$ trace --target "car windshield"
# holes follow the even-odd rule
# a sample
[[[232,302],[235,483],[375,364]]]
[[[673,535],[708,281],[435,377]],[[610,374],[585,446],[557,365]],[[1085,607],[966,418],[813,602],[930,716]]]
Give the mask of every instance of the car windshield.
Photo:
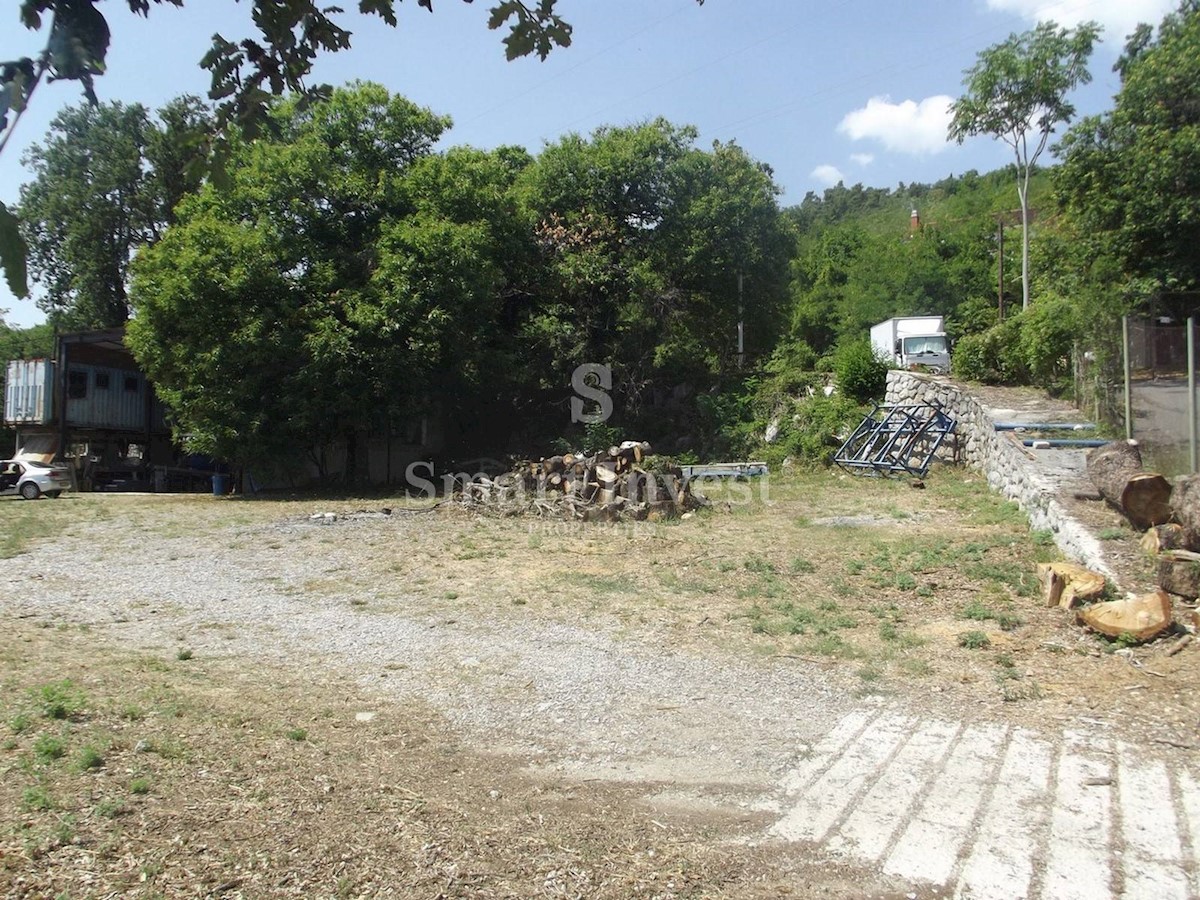
[[[930,335],[904,338],[904,351],[906,355],[914,355],[926,353],[940,354],[947,351],[946,337],[942,335]]]

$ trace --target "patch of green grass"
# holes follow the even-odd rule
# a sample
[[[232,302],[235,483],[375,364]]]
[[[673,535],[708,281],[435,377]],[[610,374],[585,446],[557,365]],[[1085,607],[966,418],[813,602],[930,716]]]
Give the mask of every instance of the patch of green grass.
[[[985,621],[995,618],[996,613],[988,607],[978,601],[970,601],[960,611],[960,617],[965,619],[979,621]]]
[[[1031,539],[1035,546],[1042,547],[1051,547],[1055,545],[1055,541],[1053,531],[1048,530],[1037,530],[1031,531],[1030,535]]]
[[[142,747],[142,752],[155,754],[165,759],[186,759],[189,754],[185,746],[174,737],[161,740],[146,740]]]
[[[130,783],[130,792],[136,795],[144,795],[149,793],[151,787],[151,783],[149,779],[144,777],[139,777],[133,779]]]
[[[810,646],[812,651],[820,655],[850,660],[862,658],[865,654],[860,648],[847,641],[837,634],[826,634],[817,636]]]
[[[790,563],[789,570],[794,574],[809,574],[816,571],[816,565],[807,559],[801,556],[794,556]]]
[[[188,648],[182,648],[176,653],[176,658],[181,661],[186,661],[192,659],[194,654],[192,650]]]
[[[60,738],[50,734],[43,733],[34,741],[33,752],[38,761],[47,764],[63,757],[66,751],[65,742]]]
[[[34,690],[34,700],[45,717],[52,719],[67,719],[77,716],[86,706],[86,696],[69,678],[44,685]]]
[[[914,590],[917,586],[916,579],[910,573],[898,573],[895,580],[895,585],[898,589],[907,591]]]
[[[132,722],[141,721],[145,716],[145,711],[138,705],[134,703],[124,703],[119,712],[120,718]]]
[[[743,567],[748,571],[761,575],[773,575],[777,573],[777,567],[770,561],[758,556],[752,556],[746,558],[743,563]]]
[[[1016,614],[1001,612],[996,616],[995,620],[999,626],[1003,631],[1012,631],[1024,624],[1025,620]]]
[[[98,750],[90,745],[85,745],[79,752],[75,761],[74,768],[79,772],[89,771],[103,768],[105,764],[105,758]]]
[[[925,643],[925,639],[914,633],[902,631],[894,622],[882,622],[879,626],[879,633],[882,640],[895,647],[903,649],[909,649],[921,646]]]
[[[995,621],[1002,630],[1009,631],[1014,630],[1024,624],[1024,619],[1015,614],[996,610],[979,601],[975,600],[968,603],[961,609],[959,614],[961,618],[976,621]]]
[[[105,818],[116,818],[125,812],[126,808],[123,802],[117,799],[110,798],[103,800],[95,806],[95,813],[99,816]]]
[[[976,630],[972,630],[961,633],[958,637],[958,644],[962,647],[973,650],[984,649],[990,646],[990,640],[984,632]]]
[[[294,741],[301,742],[306,740],[308,735],[306,729],[302,728],[291,728],[286,733],[287,738]]]
[[[902,671],[910,675],[917,677],[927,677],[933,673],[933,667],[926,660],[913,658],[900,659],[899,665]]]
[[[963,570],[968,577],[997,583],[1008,587],[1020,596],[1032,596],[1035,592],[1037,584],[1036,579],[1025,564],[1016,561],[996,562],[983,561],[964,565]]]
[[[54,808],[54,802],[51,796],[42,785],[36,785],[25,788],[22,793],[22,807],[28,811],[45,811]]]
[[[9,721],[9,726],[14,734],[20,734],[26,732],[30,727],[32,723],[32,719],[30,715],[26,713],[20,713],[13,716]]]
[[[1130,536],[1131,533],[1121,528],[1106,528],[1101,530],[1097,533],[1097,537],[1101,540],[1108,541],[1114,541],[1123,540]]]

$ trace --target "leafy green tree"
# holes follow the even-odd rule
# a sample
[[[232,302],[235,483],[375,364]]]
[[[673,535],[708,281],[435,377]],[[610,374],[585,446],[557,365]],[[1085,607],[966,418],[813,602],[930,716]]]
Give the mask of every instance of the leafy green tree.
[[[1111,112],[1083,120],[1065,136],[1058,149],[1062,164],[1055,174],[1056,189],[1069,214],[1076,237],[1086,252],[1078,267],[1089,270],[1104,256],[1112,256],[1121,269],[1117,283],[1109,285],[1109,295],[1119,293],[1123,283],[1138,281],[1148,290],[1200,290],[1200,163],[1200,3],[1188,0],[1163,21],[1155,37],[1147,27],[1137,30],[1116,67],[1123,79]]]
[[[329,96],[328,86],[308,87],[306,79],[318,54],[348,49],[352,35],[335,17],[344,10],[335,6],[321,6],[313,0],[252,0],[252,18],[259,33],[257,37],[231,40],[217,33],[201,64],[213,76],[208,98],[216,103],[219,123],[237,122],[244,134],[254,134],[263,122],[270,98],[288,92],[313,99]],[[47,43],[39,53],[0,63],[0,152],[43,77],[79,81],[89,102],[97,103],[93,79],[103,74],[110,41],[110,25],[95,0],[21,0],[19,19],[28,30],[40,31],[49,20]],[[509,29],[504,41],[508,60],[535,53],[544,60],[554,46],[566,47],[571,43],[571,26],[556,13],[557,0],[538,0],[537,4],[513,0],[495,0],[488,22],[490,29]],[[17,218],[0,202],[0,264],[15,295],[27,294],[23,245],[17,232]],[[397,6],[404,0],[358,0],[358,12],[377,16],[393,28],[397,25]],[[148,16],[153,6],[183,6],[185,0],[124,0],[131,13]],[[218,140],[212,148],[215,176],[224,178],[224,165],[231,151],[228,142]],[[418,6],[432,12],[432,0],[416,0]]]
[[[521,180],[543,263],[531,291],[540,298],[524,318],[522,337],[544,388],[567,389],[571,371],[582,362],[612,365],[620,408],[635,416],[653,384],[675,384],[737,370],[738,276],[742,276],[742,317],[750,359],[769,354],[778,333],[786,297],[787,263],[792,244],[789,227],[779,212],[771,172],[731,143],[704,152],[694,146],[696,131],[659,120],[631,127],[598,129],[589,139],[572,134],[545,148]]]
[[[231,185],[221,192],[210,186],[180,206],[178,223],[136,261],[133,298],[137,314],[129,325],[129,344],[175,415],[178,432],[198,449],[238,463],[262,465],[294,457],[299,448],[311,448],[321,469],[320,448],[342,438],[351,442],[346,475],[355,478],[353,443],[361,433],[382,433],[390,424],[480,390],[498,368],[491,330],[505,297],[505,259],[522,230],[512,222],[519,205],[508,193],[522,166],[519,153],[457,150],[435,158],[431,149],[450,122],[372,85],[358,84],[314,105],[286,100],[274,113],[276,139],[236,145]]]
[[[1023,309],[1030,304],[1029,239],[1029,187],[1034,167],[1058,124],[1070,123],[1075,111],[1067,96],[1076,87],[1092,80],[1086,65],[1101,29],[1092,21],[1071,29],[1062,28],[1051,22],[1044,22],[1028,32],[1010,35],[1008,39],[981,52],[974,66],[966,71],[965,92],[951,107],[953,115],[948,136],[960,143],[970,136],[985,134],[1002,140],[1013,150],[1017,168],[1017,189],[1022,215],[1022,287]]]
[[[194,167],[195,136],[207,130],[207,110],[194,98],[180,98],[162,111],[161,129],[142,106],[117,103],[69,108],[56,116],[44,143],[31,146],[24,159],[35,175],[32,181],[22,187],[20,211],[32,275],[46,290],[38,305],[63,327],[104,327],[122,324],[128,316],[127,283],[130,260],[142,245],[152,242],[171,220],[175,203],[200,183]]]

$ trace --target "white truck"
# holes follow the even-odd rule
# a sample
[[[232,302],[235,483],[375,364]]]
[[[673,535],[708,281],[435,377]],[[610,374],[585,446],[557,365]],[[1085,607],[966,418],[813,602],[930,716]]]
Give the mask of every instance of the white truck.
[[[944,316],[913,316],[892,318],[871,327],[870,332],[871,343],[876,355],[901,369],[923,369],[938,374],[948,374],[950,365],[950,344],[944,329]]]

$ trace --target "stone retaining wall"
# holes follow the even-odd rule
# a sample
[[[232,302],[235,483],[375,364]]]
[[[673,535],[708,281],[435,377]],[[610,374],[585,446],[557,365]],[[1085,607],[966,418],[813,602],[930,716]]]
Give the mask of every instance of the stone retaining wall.
[[[1039,473],[1037,463],[1003,433],[996,431],[994,422],[976,398],[945,378],[891,369],[888,374],[885,402],[889,405],[938,404],[955,420],[955,439],[939,455],[952,456],[984,473],[991,488],[1019,505],[1027,514],[1032,530],[1050,530],[1064,555],[1116,581],[1115,574],[1105,562],[1099,540],[1067,512],[1059,501],[1057,488]]]

